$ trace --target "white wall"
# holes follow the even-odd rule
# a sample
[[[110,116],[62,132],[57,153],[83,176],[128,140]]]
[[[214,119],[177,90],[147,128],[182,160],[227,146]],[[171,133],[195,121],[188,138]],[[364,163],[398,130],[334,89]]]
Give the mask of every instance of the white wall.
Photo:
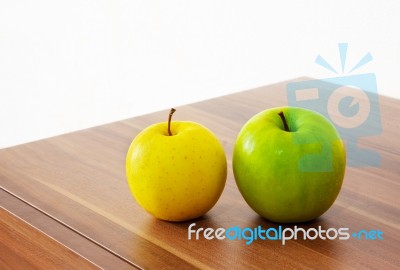
[[[348,42],[348,68],[356,63],[365,53],[370,52],[375,59],[362,68],[358,72],[374,72],[378,78],[379,94],[400,98],[400,93],[397,89],[400,58],[400,1],[350,1],[346,0],[324,1],[179,1],[90,0],[45,1],[0,0],[0,148],[34,140],[150,112],[305,75],[323,78],[335,75],[313,63],[318,53],[339,69],[340,64],[337,43]]]

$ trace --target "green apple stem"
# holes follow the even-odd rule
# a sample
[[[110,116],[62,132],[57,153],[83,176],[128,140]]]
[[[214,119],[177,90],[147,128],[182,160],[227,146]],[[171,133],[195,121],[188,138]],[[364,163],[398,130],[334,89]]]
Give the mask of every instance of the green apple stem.
[[[282,120],[285,130],[285,131],[290,132],[287,122],[284,115],[283,111],[279,112],[278,114]]]
[[[172,116],[173,114],[176,110],[177,109],[171,108],[170,111],[168,119],[168,132],[169,136],[173,136],[172,135],[170,128]]]

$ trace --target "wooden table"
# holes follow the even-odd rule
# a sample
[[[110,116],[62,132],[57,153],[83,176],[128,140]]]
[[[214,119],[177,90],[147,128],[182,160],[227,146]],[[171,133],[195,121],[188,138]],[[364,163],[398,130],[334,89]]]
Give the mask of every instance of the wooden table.
[[[378,150],[383,161],[380,167],[359,168],[348,167],[341,193],[332,208],[320,218],[312,222],[298,225],[303,228],[334,228],[347,227],[350,231],[369,230],[379,230],[383,232],[383,240],[357,240],[352,237],[348,240],[289,240],[284,246],[280,241],[256,240],[250,246],[239,240],[188,240],[188,226],[195,221],[197,227],[226,228],[235,226],[254,228],[258,226],[266,228],[279,226],[261,218],[248,207],[237,190],[231,168],[232,148],[237,134],[243,124],[254,114],[267,108],[286,105],[285,82],[176,108],[174,119],[200,122],[211,129],[220,139],[226,151],[228,162],[228,180],[222,196],[214,208],[202,218],[185,223],[170,223],[154,219],[139,207],[130,193],[125,176],[125,156],[131,141],[140,130],[153,123],[166,120],[169,108],[163,111],[5,149],[0,150],[0,269],[58,268],[79,269],[103,268],[114,269],[144,268],[149,269],[190,269],[194,268],[243,269],[255,268],[288,269],[312,268],[327,269],[369,268],[376,269],[392,269],[400,267],[400,130],[398,118],[400,111],[400,101],[385,97],[379,97],[383,129],[382,135],[361,139],[360,146]]]

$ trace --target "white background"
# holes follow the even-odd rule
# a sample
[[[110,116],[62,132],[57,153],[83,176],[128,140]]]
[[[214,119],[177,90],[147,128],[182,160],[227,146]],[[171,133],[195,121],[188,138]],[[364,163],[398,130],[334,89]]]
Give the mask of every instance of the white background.
[[[398,87],[400,76],[400,1],[350,1],[346,0],[324,1],[143,1],[127,0],[123,1],[77,0],[68,1],[40,0],[31,1],[11,0],[0,0],[0,148],[14,145],[63,133],[243,90],[305,75],[320,78],[338,76],[313,63],[318,53],[337,69],[341,71],[337,43],[348,42],[347,71],[369,51],[375,59],[357,71],[360,73],[372,72],[376,74],[380,94],[400,98]]]

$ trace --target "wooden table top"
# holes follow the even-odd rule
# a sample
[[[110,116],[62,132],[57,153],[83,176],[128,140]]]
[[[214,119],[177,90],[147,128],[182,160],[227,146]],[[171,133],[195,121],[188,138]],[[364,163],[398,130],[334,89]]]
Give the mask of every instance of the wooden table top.
[[[267,108],[287,105],[285,88],[287,81],[267,86],[176,108],[174,119],[196,121],[208,127],[218,136],[226,151],[228,162],[228,177],[225,189],[218,203],[204,216],[194,221],[175,223],[156,220],[139,207],[130,193],[125,175],[125,159],[128,148],[135,135],[148,125],[166,120],[169,109],[154,113],[30,143],[0,150],[0,269],[54,268],[83,269],[97,268],[116,269],[144,268],[149,269],[169,268],[174,269],[247,269],[251,268],[292,269],[310,268],[329,269],[369,268],[376,269],[392,269],[400,267],[400,129],[398,118],[400,111],[400,100],[379,96],[383,131],[380,135],[361,139],[359,146],[377,150],[380,154],[382,162],[380,167],[348,167],[340,195],[330,210],[317,220],[303,224],[282,225],[292,228],[296,225],[302,228],[348,228],[352,233],[363,229],[383,231],[383,240],[350,239],[346,240],[289,240],[284,246],[280,241],[258,240],[247,246],[244,240],[207,240],[202,237],[198,240],[188,240],[188,226],[195,221],[196,227],[211,228],[250,227],[275,228],[279,226],[261,218],[249,208],[241,196],[234,181],[231,164],[233,144],[242,125],[254,114]]]

